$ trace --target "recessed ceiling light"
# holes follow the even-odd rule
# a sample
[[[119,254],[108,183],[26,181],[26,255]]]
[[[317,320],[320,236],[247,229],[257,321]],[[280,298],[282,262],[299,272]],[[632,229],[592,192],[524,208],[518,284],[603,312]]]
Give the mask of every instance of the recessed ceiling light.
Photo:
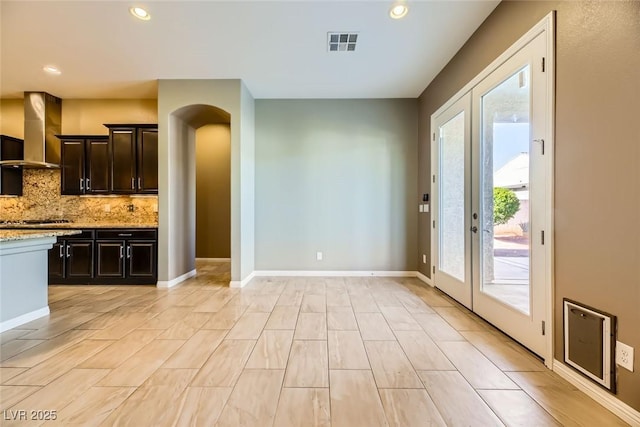
[[[53,75],[59,75],[61,74],[61,70],[55,66],[53,65],[47,65],[43,67],[43,70],[47,73]]]
[[[401,3],[395,3],[391,8],[389,12],[390,17],[394,19],[400,19],[404,17],[408,12],[408,8],[405,4]]]
[[[131,14],[137,18],[143,20],[149,20],[150,18],[150,14],[144,9],[140,7],[132,7],[129,9]]]

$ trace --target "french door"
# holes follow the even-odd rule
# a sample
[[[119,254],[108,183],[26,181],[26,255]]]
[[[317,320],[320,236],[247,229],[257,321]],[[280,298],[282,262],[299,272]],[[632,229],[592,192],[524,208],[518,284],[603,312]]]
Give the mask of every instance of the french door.
[[[552,138],[551,125],[550,78],[545,62],[548,52],[548,35],[543,31],[531,38],[488,72],[454,102],[449,103],[432,117],[433,141],[432,167],[434,274],[434,285],[545,359],[549,354],[545,323],[549,317],[550,293],[550,242],[552,163],[549,158]]]
[[[433,258],[436,286],[470,309],[472,308],[472,277],[471,236],[469,232],[471,225],[471,199],[470,195],[471,187],[471,96],[467,93],[436,118],[432,129],[436,129],[434,136],[436,150],[432,188],[435,247]]]

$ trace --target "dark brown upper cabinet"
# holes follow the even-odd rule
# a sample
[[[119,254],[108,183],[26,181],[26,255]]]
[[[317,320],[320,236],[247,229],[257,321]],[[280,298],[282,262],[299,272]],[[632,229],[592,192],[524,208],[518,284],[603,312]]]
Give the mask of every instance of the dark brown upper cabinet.
[[[22,171],[22,167],[16,166],[8,166],[0,168],[0,194],[5,195],[22,196],[23,178]],[[0,160],[23,160],[24,148],[23,140],[5,135],[0,135]]]
[[[135,125],[121,124],[104,124],[109,128],[110,140],[111,178],[111,192],[121,194],[143,193],[152,194],[158,194],[158,141],[156,124]]]
[[[66,195],[99,194],[106,194],[110,193],[109,136],[83,135],[59,135],[58,137],[61,141],[61,194]]]

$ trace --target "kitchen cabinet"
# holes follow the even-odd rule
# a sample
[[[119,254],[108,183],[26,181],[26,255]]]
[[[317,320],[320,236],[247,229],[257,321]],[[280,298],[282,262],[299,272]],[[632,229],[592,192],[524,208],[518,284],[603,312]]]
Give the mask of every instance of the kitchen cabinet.
[[[96,229],[92,230],[84,230],[82,234],[59,239],[53,248],[49,250],[49,284],[72,284],[76,283],[91,284],[124,284],[128,285],[145,284],[155,284],[157,280],[157,229]]]
[[[96,260],[97,265],[96,280],[101,281],[111,279],[121,279],[124,284],[155,284],[157,280],[157,231],[149,229],[110,229],[108,230],[96,230],[96,245],[97,251]]]
[[[152,194],[157,194],[158,188],[158,140],[156,124],[138,124],[134,125],[118,124],[104,124],[109,128],[110,142],[111,188],[111,192],[121,194],[143,193]]]
[[[109,136],[73,135],[57,135],[61,142],[61,194],[66,195],[97,194],[108,194],[110,191]]]
[[[0,195],[9,195],[22,196],[22,167],[16,166],[0,167]],[[23,160],[24,147],[23,140],[5,135],[0,135],[0,161],[5,160]]]
[[[94,230],[84,230],[81,234],[63,237],[58,238],[52,249],[49,250],[48,258],[49,284],[88,284],[94,276]]]

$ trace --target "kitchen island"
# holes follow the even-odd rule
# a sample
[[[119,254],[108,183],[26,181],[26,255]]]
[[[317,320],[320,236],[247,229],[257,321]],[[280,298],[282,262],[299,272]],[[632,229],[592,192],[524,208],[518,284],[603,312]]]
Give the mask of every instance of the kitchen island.
[[[76,230],[40,230],[0,230],[0,332],[16,327],[49,314],[48,299],[48,251],[56,241],[58,236],[74,235],[80,232]]]

